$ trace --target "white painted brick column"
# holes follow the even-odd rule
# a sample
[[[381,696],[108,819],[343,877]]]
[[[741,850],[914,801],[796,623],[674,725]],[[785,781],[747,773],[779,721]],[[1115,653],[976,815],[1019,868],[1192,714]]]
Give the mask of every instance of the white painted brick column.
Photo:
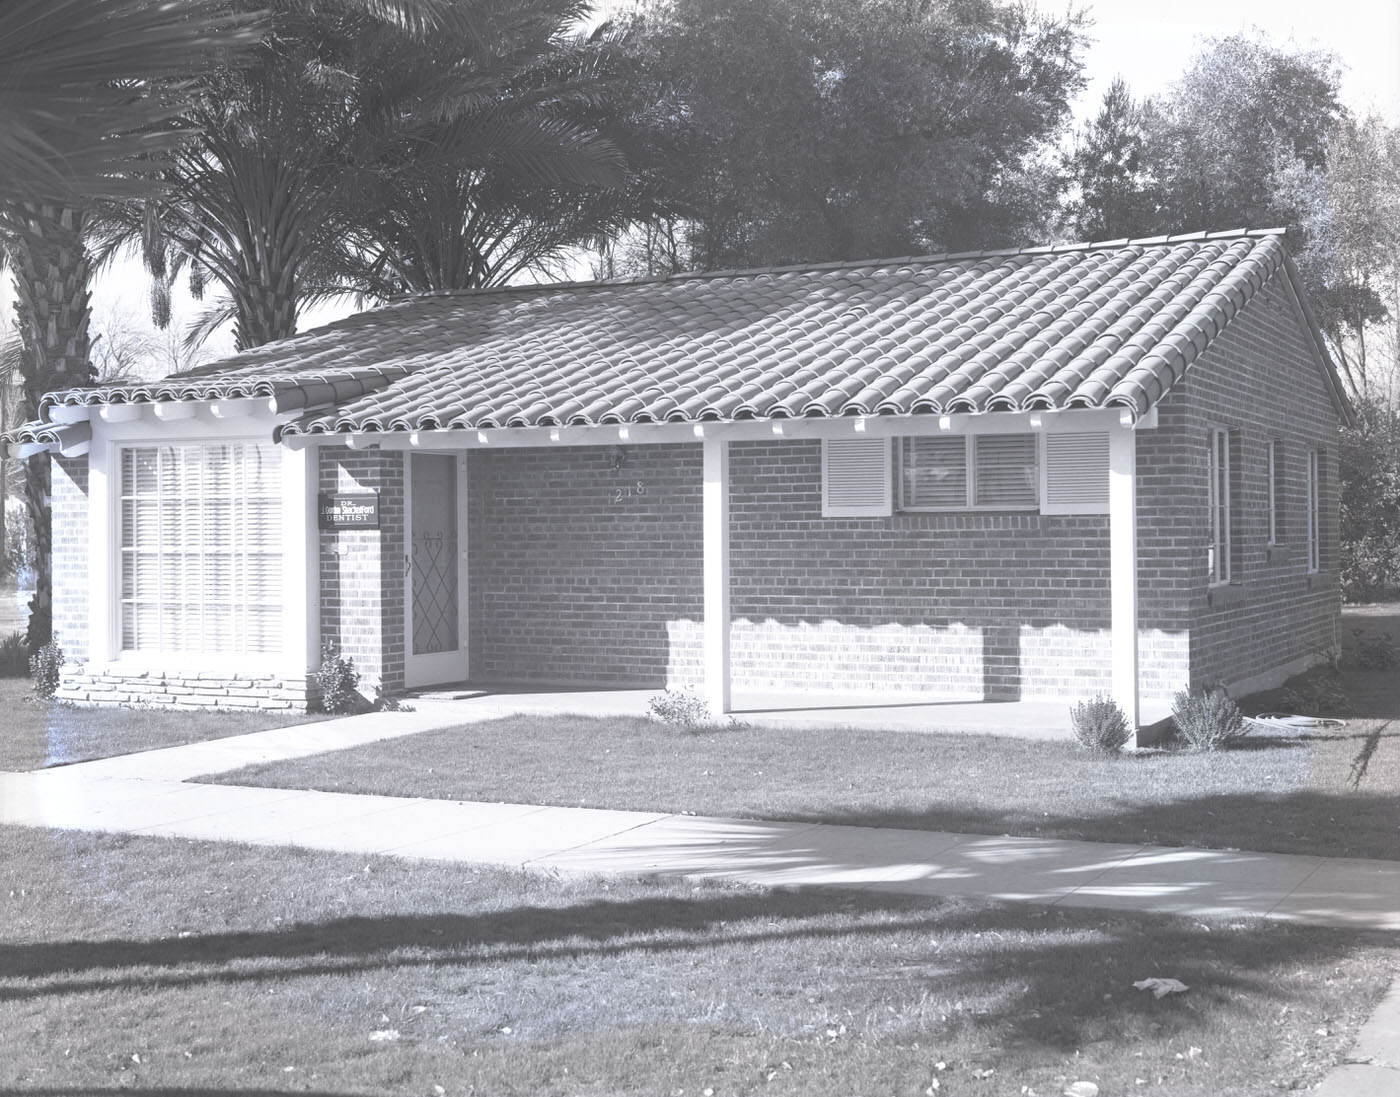
[[[729,443],[724,440],[706,437],[703,444],[703,635],[704,698],[714,716],[721,716],[731,710],[730,635],[729,501]]]
[[[1139,718],[1136,502],[1136,457],[1135,434],[1130,426],[1117,425],[1110,430],[1109,481],[1112,695],[1127,717],[1130,727],[1137,729]]]

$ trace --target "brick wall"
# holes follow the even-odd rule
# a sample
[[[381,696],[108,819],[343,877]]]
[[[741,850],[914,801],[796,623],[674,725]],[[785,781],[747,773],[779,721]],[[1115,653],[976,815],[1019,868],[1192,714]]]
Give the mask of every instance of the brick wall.
[[[467,460],[471,674],[480,680],[558,682],[662,687],[672,662],[688,665],[699,661],[694,638],[676,623],[701,620],[701,451],[698,445],[473,451]]]
[[[1336,414],[1306,342],[1282,273],[1229,326],[1159,409],[1159,429],[1139,433],[1139,502],[1140,617],[1144,629],[1157,630],[1166,650],[1143,644],[1144,686],[1167,694],[1189,684],[1236,683],[1280,674],[1333,644],[1340,603],[1337,569]],[[1208,433],[1212,427],[1239,432],[1232,468],[1235,484],[1233,532],[1235,581],[1227,586],[1210,586],[1206,554],[1210,538]],[[1306,454],[1314,446],[1323,450],[1321,571],[1308,574],[1306,530]],[[1268,544],[1268,442],[1282,442],[1282,543]]]
[[[79,664],[89,658],[89,606],[88,602],[89,544],[88,497],[89,474],[87,457],[65,458],[56,456],[51,459],[52,574],[53,578],[53,632],[68,659]]]
[[[739,686],[903,690],[999,699],[1082,695],[1108,686],[1108,522],[1104,516],[1046,516],[1022,513],[898,514],[877,520],[821,517],[821,444],[815,441],[736,444],[731,447],[731,548],[734,675]]]
[[[901,689],[970,697],[1079,696],[1107,687],[1108,547],[1106,518],[999,514],[898,515],[891,519],[822,519],[819,442],[735,443],[731,449],[732,674],[739,688]],[[701,458],[699,445],[630,448],[620,469],[612,447],[472,452],[468,469],[472,673],[478,679],[594,683],[656,687],[699,683],[701,626]]]
[[[379,496],[379,529],[321,531],[318,538],[320,622],[322,640],[335,642],[361,673],[360,688],[370,694],[377,686],[390,693],[403,689],[405,636],[404,573],[405,548],[404,453],[326,445],[318,450],[318,492],[377,492]]]

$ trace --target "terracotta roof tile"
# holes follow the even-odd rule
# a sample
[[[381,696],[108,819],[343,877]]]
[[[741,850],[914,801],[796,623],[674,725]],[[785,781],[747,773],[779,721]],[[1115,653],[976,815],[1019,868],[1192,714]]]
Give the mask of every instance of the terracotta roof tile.
[[[1153,407],[1286,260],[1276,232],[1237,232],[772,270],[685,275],[639,282],[528,287],[406,299],[154,384],[73,390],[48,396],[46,405],[251,396],[275,398],[285,409],[309,409],[286,433],[649,422],[1121,406],[1140,413]]]

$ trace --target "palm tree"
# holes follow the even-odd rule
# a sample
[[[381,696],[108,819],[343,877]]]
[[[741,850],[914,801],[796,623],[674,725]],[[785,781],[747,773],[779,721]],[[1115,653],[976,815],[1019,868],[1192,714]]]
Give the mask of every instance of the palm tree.
[[[187,101],[187,91],[179,82],[257,40],[261,31],[255,15],[231,13],[211,0],[176,0],[172,3],[146,3],[129,0],[8,0],[0,6],[0,230],[15,277],[22,342],[23,416],[32,417],[43,391],[91,382],[87,309],[90,269],[85,236],[88,206],[98,196],[137,192],[144,186],[142,163],[174,147],[184,136],[172,122]],[[49,636],[49,522],[45,502],[49,480],[47,462],[35,460],[28,467],[25,495],[36,533],[38,593],[31,607],[29,645],[41,645]]]
[[[346,4],[304,6],[285,0],[273,18],[274,32],[247,68],[220,73],[186,117],[201,136],[170,158],[163,177],[168,189],[143,208],[130,202],[111,211],[105,223],[109,250],[138,240],[158,282],[187,270],[197,295],[207,281],[222,286],[227,300],[207,313],[206,328],[232,316],[237,347],[246,348],[294,334],[298,309],[325,297],[349,293],[376,296],[403,289],[477,285],[525,264],[502,248],[483,260],[481,239],[511,240],[518,254],[528,212],[569,222],[563,189],[619,182],[622,157],[579,113],[592,94],[588,62],[600,45],[568,41],[561,30],[586,9],[575,0],[526,0],[479,10],[480,19],[424,37]],[[536,232],[535,259],[559,249],[555,237]],[[481,211],[484,200],[514,204]],[[565,236],[581,236],[576,217]]]

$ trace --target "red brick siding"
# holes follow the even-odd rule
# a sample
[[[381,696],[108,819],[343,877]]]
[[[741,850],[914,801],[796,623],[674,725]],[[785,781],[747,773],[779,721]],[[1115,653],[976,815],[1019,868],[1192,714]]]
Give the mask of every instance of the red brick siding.
[[[677,620],[701,619],[701,453],[699,445],[627,447],[623,464],[613,467],[622,452],[609,446],[471,452],[468,459],[470,646],[473,676],[481,680],[567,682],[660,687],[666,683],[669,663],[694,657],[672,650],[671,633]]]
[[[910,689],[978,696],[1083,695],[1107,687],[1107,519],[1016,514],[899,515],[891,519],[822,519],[819,442],[734,444],[731,453],[731,596],[734,680],[740,686]],[[472,672],[479,679],[655,685],[698,681],[701,610],[700,448],[689,445],[629,448],[626,467],[613,469],[611,447],[472,452],[468,470]]]
[[[1234,320],[1160,407],[1158,430],[1139,433],[1141,614],[1143,626],[1189,634],[1189,668],[1173,667],[1171,676],[1180,684],[1229,683],[1263,675],[1331,646],[1340,605],[1337,577],[1337,416],[1296,316],[1290,292],[1282,274]],[[1237,580],[1228,587],[1210,588],[1207,575],[1209,430],[1213,427],[1239,431],[1233,530]],[[1315,446],[1324,450],[1322,495],[1322,572],[1307,574],[1306,515],[1306,452]],[[1283,544],[1268,545],[1268,444],[1272,439],[1283,442]]]
[[[322,639],[338,644],[343,654],[355,662],[364,691],[378,686],[388,693],[402,690],[405,646],[404,569],[405,552],[404,453],[329,446],[318,449],[318,492],[377,492],[379,497],[379,529],[320,531],[318,538],[320,621]]]
[[[735,444],[731,448],[731,548],[735,678],[740,685],[900,689],[990,697],[1083,695],[1108,686],[1108,522],[1104,516],[1046,516],[1022,513],[897,513],[889,519],[824,518],[821,514],[821,443],[814,441]]]

